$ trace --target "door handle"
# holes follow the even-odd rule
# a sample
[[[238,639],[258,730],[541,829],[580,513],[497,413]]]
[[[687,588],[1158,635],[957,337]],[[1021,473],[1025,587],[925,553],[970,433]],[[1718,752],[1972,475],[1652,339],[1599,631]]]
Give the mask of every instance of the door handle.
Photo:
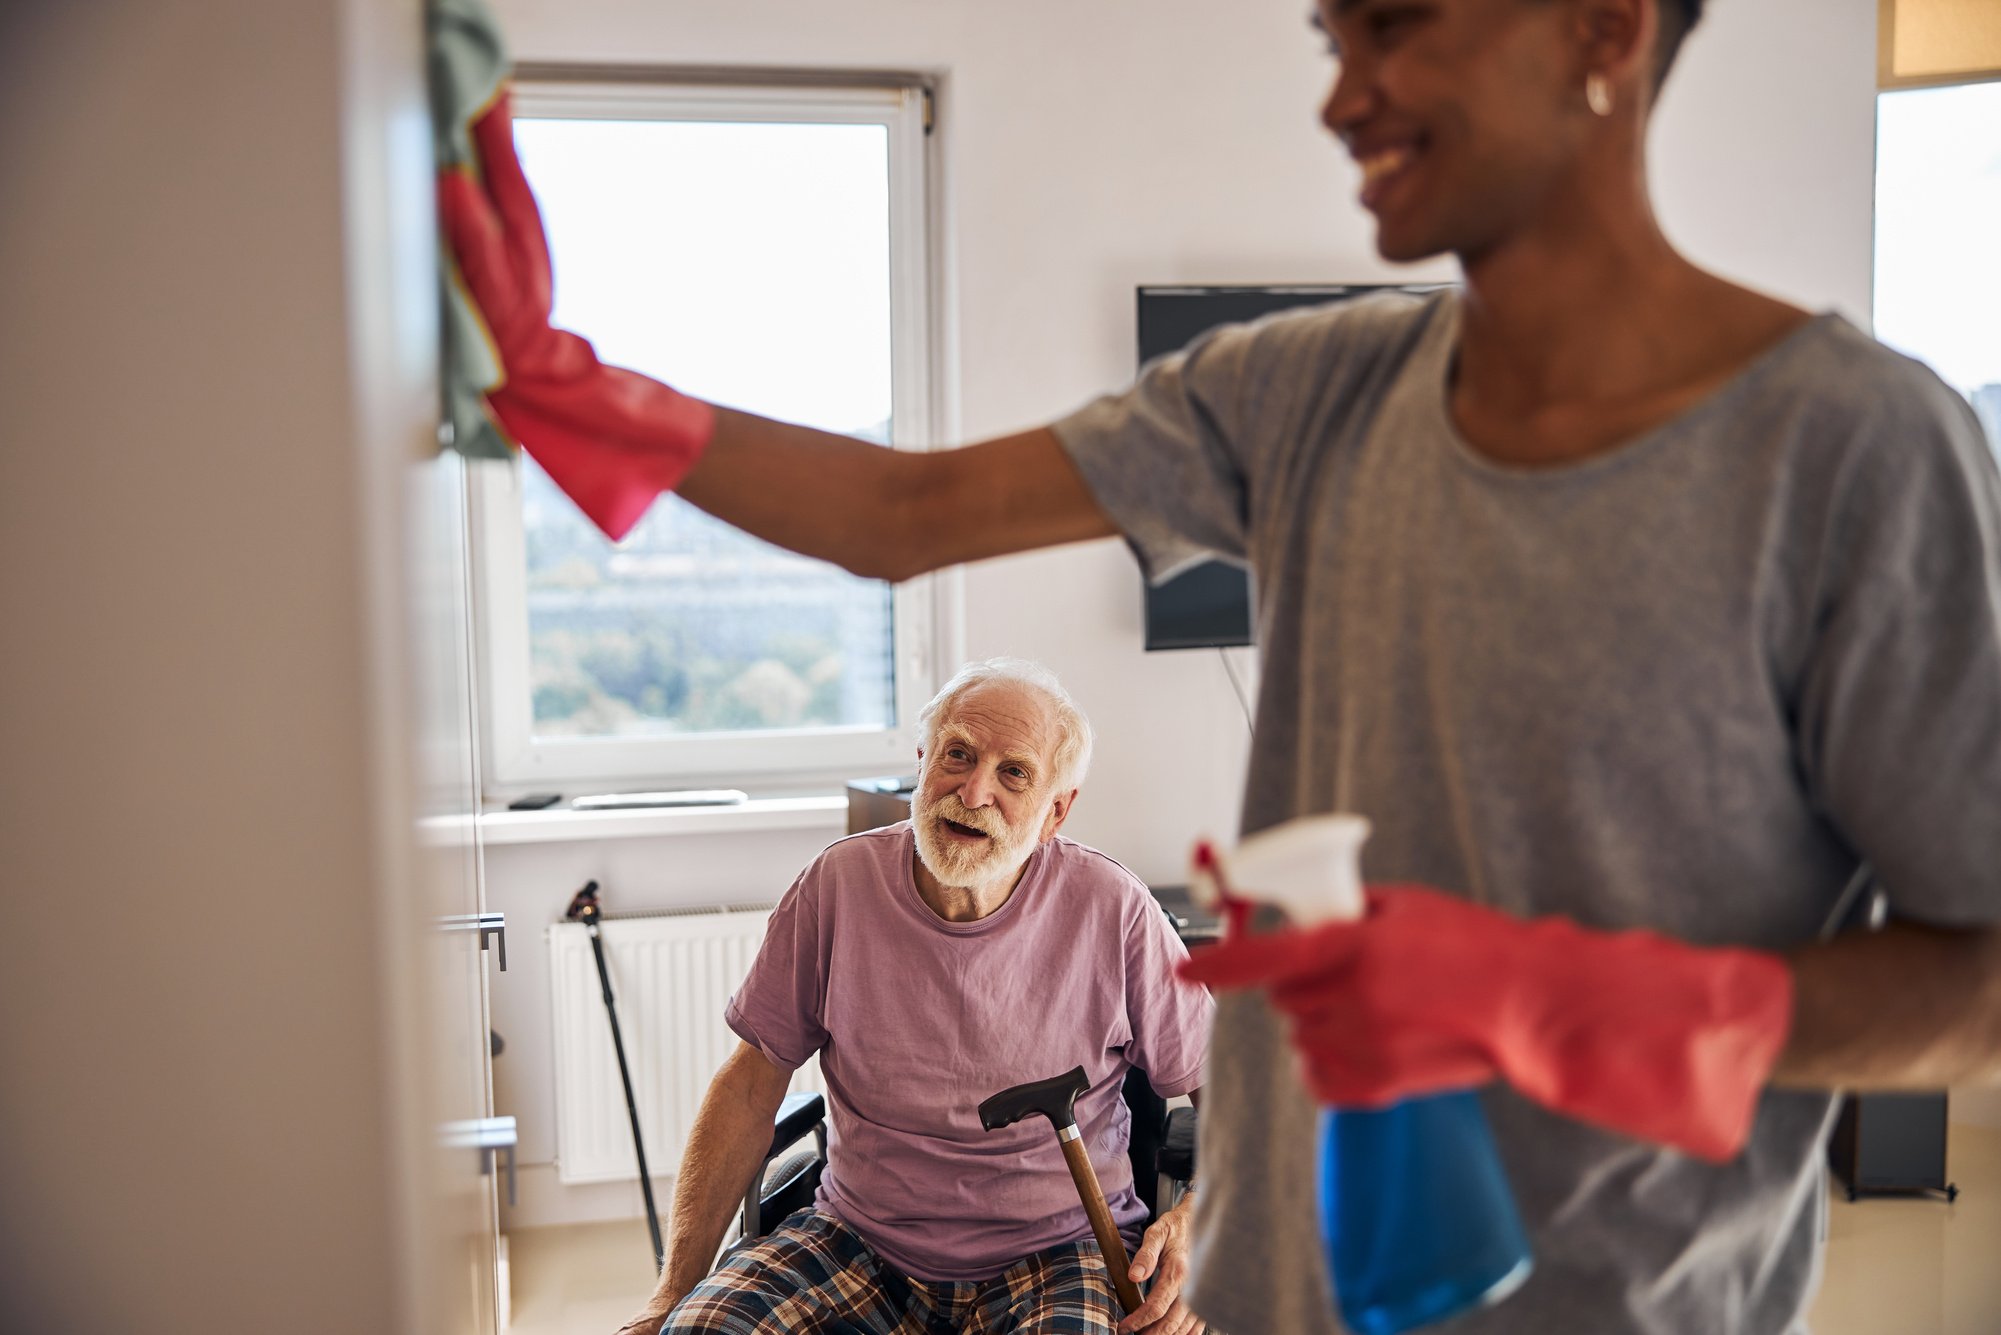
[[[507,969],[505,913],[501,912],[487,912],[475,914],[448,915],[439,920],[440,929],[448,931],[472,931],[478,933],[480,948],[484,950],[497,943],[498,968],[504,973]]]
[[[505,1154],[506,1196],[509,1207],[516,1205],[516,1178],[515,1151],[518,1137],[515,1117],[510,1115],[448,1122],[441,1129],[441,1138],[446,1146],[452,1148],[472,1148],[476,1153],[479,1173],[483,1176],[494,1170]]]

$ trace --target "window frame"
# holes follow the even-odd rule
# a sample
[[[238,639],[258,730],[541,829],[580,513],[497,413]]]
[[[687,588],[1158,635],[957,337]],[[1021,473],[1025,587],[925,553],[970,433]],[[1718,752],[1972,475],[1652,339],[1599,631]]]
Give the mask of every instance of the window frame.
[[[1886,224],[1884,202],[1889,192],[1884,179],[1892,144],[1884,139],[1885,104],[1908,96],[1942,94],[1987,85],[2001,85],[2001,72],[1979,72],[1962,76],[1941,76],[1904,80],[1879,86],[1873,107],[1876,150],[1872,175],[1872,258],[1870,333],[1888,347],[1921,361],[1968,403],[1977,417],[1997,458],[2001,458],[2001,406],[1989,394],[2001,387],[1994,379],[1964,388],[1960,375],[1964,367],[1940,355],[1940,344],[1930,337],[1935,327],[1926,325],[1927,338],[1906,340],[1911,328],[1897,320],[1886,335],[1884,328],[1885,293],[1894,290],[1901,299],[1914,289],[1910,284],[1885,282],[1886,258],[1894,244],[1891,227]]]
[[[509,464],[468,470],[475,632],[480,677],[483,789],[488,798],[504,799],[533,791],[611,791],[653,785],[677,788],[732,786],[768,793],[824,791],[851,777],[911,771],[917,743],[915,718],[942,678],[943,633],[956,623],[950,577],[923,575],[891,590],[895,726],[764,730],[651,737],[573,738],[534,736],[520,460]],[[512,87],[517,118],[881,124],[888,130],[892,449],[928,450],[940,436],[937,274],[929,88],[922,79],[873,75],[863,83],[766,74],[740,80],[617,72],[601,79],[571,71],[539,77],[523,70]]]

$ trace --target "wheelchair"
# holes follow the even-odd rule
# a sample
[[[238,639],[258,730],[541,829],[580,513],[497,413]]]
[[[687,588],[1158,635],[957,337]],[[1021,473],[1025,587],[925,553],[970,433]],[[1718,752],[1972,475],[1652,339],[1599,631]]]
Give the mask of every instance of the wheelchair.
[[[742,1203],[739,1236],[726,1252],[769,1233],[790,1214],[811,1205],[826,1165],[827,1135],[823,1095],[803,1092],[786,1095],[775,1117],[772,1144]],[[1147,1209],[1149,1224],[1174,1205],[1193,1179],[1198,1115],[1193,1107],[1170,1108],[1136,1067],[1126,1074],[1122,1094],[1130,1112],[1132,1132],[1128,1148],[1136,1194]],[[812,1147],[801,1145],[811,1135]]]
[[[827,1139],[824,1098],[815,1092],[788,1094],[774,1118],[774,1137],[762,1167],[742,1200],[739,1236],[724,1253],[772,1231],[785,1217],[812,1204],[826,1163]],[[1121,1093],[1130,1113],[1131,1135],[1128,1150],[1135,1193],[1147,1209],[1149,1225],[1174,1206],[1194,1179],[1197,1117],[1194,1107],[1169,1108],[1166,1100],[1155,1092],[1143,1070],[1132,1068],[1126,1076]],[[1164,905],[1162,909],[1185,946],[1212,940],[1217,926],[1212,919],[1197,922]],[[815,1139],[812,1149],[796,1148],[810,1134]]]

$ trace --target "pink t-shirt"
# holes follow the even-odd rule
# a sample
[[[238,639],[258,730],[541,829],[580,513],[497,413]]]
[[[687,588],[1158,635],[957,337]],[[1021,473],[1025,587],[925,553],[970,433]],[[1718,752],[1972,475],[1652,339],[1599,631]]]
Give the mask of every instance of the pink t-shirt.
[[[912,875],[914,835],[908,822],[837,841],[802,873],[775,910],[756,961],[725,1012],[730,1028],[781,1068],[796,1068],[817,1050],[830,1096],[830,1160],[816,1203],[851,1227],[894,1268],[923,1280],[984,1280],[1035,1251],[1088,1236],[1089,1224],[1048,1121],[1038,1115],[991,1134],[981,1127],[976,1107],[1000,1090],[1084,1066],[1091,1085],[1074,1104],[1078,1127],[1115,1218],[1132,1246],[1145,1219],[1126,1154],[1130,1117],[1119,1091],[1128,1068],[1140,1066],[1163,1097],[1185,1094],[1200,1087],[1212,1004],[1205,991],[1176,981],[1172,968],[1186,953],[1144,884],[1111,858],[1060,836],[1041,844],[1002,909],[975,923],[947,923],[923,903]]]

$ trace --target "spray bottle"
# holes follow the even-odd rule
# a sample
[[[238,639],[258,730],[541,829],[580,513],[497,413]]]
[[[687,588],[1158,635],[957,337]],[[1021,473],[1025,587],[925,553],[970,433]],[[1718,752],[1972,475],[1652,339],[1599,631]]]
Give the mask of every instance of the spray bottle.
[[[1322,1237],[1342,1321],[1358,1335],[1395,1335],[1500,1302],[1526,1281],[1532,1264],[1523,1228],[1477,1094],[1470,1090],[1412,1099],[1381,1110],[1321,1109],[1317,1177]],[[1333,815],[1297,819],[1244,840],[1225,862],[1208,844],[1198,846],[1191,888],[1197,897],[1222,911],[1230,936],[1246,932],[1254,903],[1278,906],[1298,928],[1361,917],[1365,909],[1358,855],[1371,827],[1361,816]]]

